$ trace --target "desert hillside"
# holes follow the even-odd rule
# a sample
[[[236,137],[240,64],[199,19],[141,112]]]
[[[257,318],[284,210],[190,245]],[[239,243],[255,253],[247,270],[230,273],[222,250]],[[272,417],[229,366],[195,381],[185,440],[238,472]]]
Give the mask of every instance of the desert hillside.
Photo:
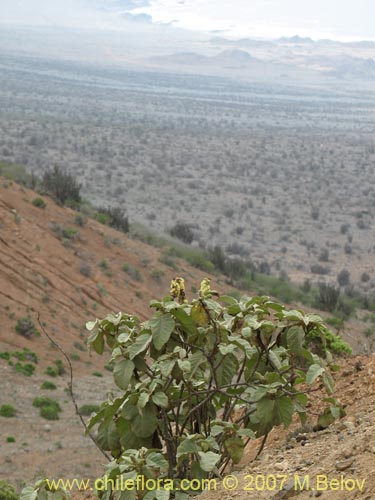
[[[126,311],[146,318],[149,300],[162,296],[168,291],[170,279],[179,273],[186,278],[188,294],[206,274],[177,258],[172,264],[162,258],[162,250],[145,244],[69,209],[57,206],[50,198],[43,196],[46,207],[36,206],[34,200],[41,195],[7,180],[0,179],[0,358],[1,382],[0,405],[11,405],[17,410],[13,418],[0,417],[1,430],[0,449],[0,477],[9,481],[19,490],[25,483],[40,477],[96,478],[101,475],[105,459],[85,435],[67,393],[68,375],[61,355],[42,332],[37,319],[69,355],[72,361],[75,375],[74,386],[78,406],[98,405],[114,387],[111,374],[108,369],[109,352],[101,357],[87,353],[85,322],[113,311]],[[336,376],[338,398],[344,405],[348,415],[326,430],[313,431],[316,408],[312,408],[309,424],[302,430],[296,421],[288,431],[279,428],[272,431],[264,451],[256,462],[252,462],[260,442],[253,442],[241,463],[233,472],[242,485],[246,484],[246,474],[283,474],[288,476],[287,488],[280,492],[243,491],[223,492],[225,498],[280,498],[287,498],[298,494],[289,487],[295,474],[315,476],[326,472],[332,479],[340,477],[365,480],[362,491],[346,491],[300,492],[297,497],[303,499],[315,495],[338,500],[342,498],[374,498],[375,480],[372,474],[375,469],[375,360],[373,354],[340,360],[341,370]],[[36,396],[51,397],[58,401],[62,412],[58,421],[45,420],[33,403]],[[213,280],[215,288],[225,291],[230,287],[217,275]],[[57,387],[53,392],[45,388],[52,383]],[[27,371],[30,365],[34,367],[32,375]],[[212,492],[203,497],[213,499]]]

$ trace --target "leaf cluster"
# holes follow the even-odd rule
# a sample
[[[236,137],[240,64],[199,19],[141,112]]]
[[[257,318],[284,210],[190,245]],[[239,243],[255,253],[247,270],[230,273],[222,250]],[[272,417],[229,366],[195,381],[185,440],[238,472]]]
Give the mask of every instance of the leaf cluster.
[[[320,425],[328,425],[332,419],[344,415],[341,406],[332,396],[334,385],[331,372],[337,369],[327,345],[328,330],[319,316],[298,310],[289,310],[265,296],[235,298],[228,296],[219,296],[210,288],[209,280],[204,280],[197,297],[189,302],[182,293],[176,301],[170,296],[150,304],[155,311],[147,321],[142,322],[135,316],[123,313],[109,314],[103,319],[87,323],[90,348],[101,355],[106,345],[111,349],[114,380],[123,394],[102,404],[98,412],[89,420],[89,430],[97,425],[97,440],[100,447],[111,452],[114,459],[108,467],[113,477],[137,471],[148,477],[200,479],[222,474],[229,462],[239,463],[248,441],[268,434],[275,425],[289,426],[296,412],[303,425],[306,421],[309,394],[323,386],[328,396]],[[149,492],[146,497],[151,499],[155,493]],[[149,459],[155,466],[147,465]]]

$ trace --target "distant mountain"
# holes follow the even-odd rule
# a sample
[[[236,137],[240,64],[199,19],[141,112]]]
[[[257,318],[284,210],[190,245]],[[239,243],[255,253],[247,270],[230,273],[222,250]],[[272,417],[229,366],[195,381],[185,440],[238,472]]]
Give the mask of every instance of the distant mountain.
[[[212,58],[211,59],[215,60],[220,63],[243,64],[247,64],[252,62],[259,61],[253,57],[247,52],[243,50],[237,49],[228,49],[230,50],[225,50],[221,52]]]
[[[214,37],[209,40],[212,44],[233,46],[247,48],[268,48],[276,46],[273,41],[244,38],[236,40],[232,40],[226,39],[222,37]]]
[[[203,66],[220,67],[224,65],[226,66],[230,65],[235,67],[248,65],[255,62],[262,62],[253,57],[246,51],[238,49],[227,49],[213,56],[207,56],[195,53],[185,52],[170,54],[171,55],[153,57],[148,59],[149,62],[161,64],[173,64],[185,66]]]
[[[309,37],[301,37],[297,35],[296,35],[292,37],[282,37],[276,40],[276,42],[283,43],[303,44],[315,44],[314,40]]]

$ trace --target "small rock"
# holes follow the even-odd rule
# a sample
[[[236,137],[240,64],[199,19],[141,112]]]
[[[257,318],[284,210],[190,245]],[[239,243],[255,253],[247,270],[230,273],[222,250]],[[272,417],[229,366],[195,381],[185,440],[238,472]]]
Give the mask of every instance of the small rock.
[[[48,424],[46,424],[43,426],[43,430],[47,432],[50,432],[51,428],[52,427]]]
[[[337,461],[335,462],[335,466],[338,471],[343,471],[347,469],[352,465],[354,460],[351,458],[341,461]]]
[[[274,465],[275,470],[280,471],[284,471],[287,467],[288,463],[287,465],[285,462],[279,462]]]
[[[296,437],[296,441],[299,442],[306,441],[308,439],[306,434],[298,434]]]

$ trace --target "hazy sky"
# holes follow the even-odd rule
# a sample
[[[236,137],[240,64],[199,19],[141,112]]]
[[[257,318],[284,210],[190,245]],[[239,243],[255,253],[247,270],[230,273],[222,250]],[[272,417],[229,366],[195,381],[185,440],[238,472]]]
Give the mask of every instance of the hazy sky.
[[[215,31],[225,36],[246,37],[273,37],[298,35],[316,38],[334,38],[343,40],[356,39],[375,39],[375,0],[0,0],[0,22],[37,25],[52,25],[122,29],[130,22],[140,24],[172,24],[177,27],[198,31],[210,32]]]

